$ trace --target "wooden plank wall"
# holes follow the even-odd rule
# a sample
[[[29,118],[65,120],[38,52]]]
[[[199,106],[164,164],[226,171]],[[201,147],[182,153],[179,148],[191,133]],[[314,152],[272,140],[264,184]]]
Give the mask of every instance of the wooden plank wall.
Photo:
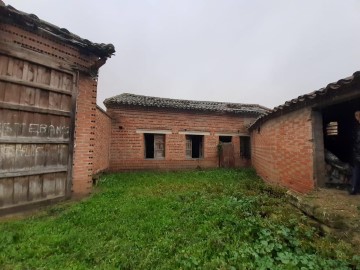
[[[0,53],[0,209],[12,207],[65,196],[68,191],[71,169],[71,150],[72,114],[74,110],[72,100],[74,93],[74,75]]]

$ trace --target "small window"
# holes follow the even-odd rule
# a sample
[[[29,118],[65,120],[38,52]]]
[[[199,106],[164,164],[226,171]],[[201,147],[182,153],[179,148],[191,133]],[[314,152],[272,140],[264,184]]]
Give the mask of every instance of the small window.
[[[326,127],[326,135],[329,136],[337,136],[338,134],[338,122],[332,121],[334,122],[329,122]]]
[[[251,157],[251,150],[250,137],[248,136],[240,136],[240,156],[241,158],[250,159]]]
[[[232,136],[219,136],[219,142],[224,143],[231,143],[232,141]]]
[[[189,158],[202,158],[203,156],[203,135],[186,135],[186,157]]]
[[[145,146],[145,158],[150,159],[161,159],[165,157],[165,135],[161,134],[144,134]]]

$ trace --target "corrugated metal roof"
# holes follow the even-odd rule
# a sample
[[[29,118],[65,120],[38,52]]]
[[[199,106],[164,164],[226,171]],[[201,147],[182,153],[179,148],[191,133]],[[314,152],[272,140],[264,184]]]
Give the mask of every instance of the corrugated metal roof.
[[[188,110],[206,111],[221,112],[233,113],[237,114],[244,113],[259,115],[266,113],[269,109],[265,107],[255,104],[250,104],[230,103],[220,102],[202,101],[186,100],[163,98],[139,95],[132,94],[128,93],[124,93],[107,99],[103,102],[107,108],[115,108],[124,105],[147,107],[166,108]]]
[[[3,1],[0,0],[0,22],[11,22],[18,25],[25,27],[29,30],[34,32],[38,29],[43,30],[65,43],[81,48],[94,54],[102,58],[105,57],[111,57],[115,52],[115,48],[112,44],[94,43],[80,37],[68,31],[67,29],[59,27],[47,22],[40,19],[34,14],[30,14],[20,11],[9,5],[6,6]]]
[[[291,100],[287,101],[282,105],[278,106],[266,113],[257,118],[257,120],[251,125],[249,127],[250,130],[269,119],[275,117],[281,113],[285,112],[290,110],[296,106],[297,108],[301,108],[306,106],[315,104],[318,98],[328,96],[332,94],[336,94],[343,90],[345,85],[347,86],[359,81],[360,81],[360,71],[356,71],[353,75],[346,78],[340,79],[339,81],[329,84],[325,87],[307,94],[303,95]]]

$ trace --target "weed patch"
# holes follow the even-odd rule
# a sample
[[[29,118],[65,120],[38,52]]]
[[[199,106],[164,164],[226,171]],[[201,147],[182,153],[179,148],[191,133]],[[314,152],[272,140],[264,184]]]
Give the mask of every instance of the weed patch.
[[[286,202],[283,190],[267,186],[257,178],[253,170],[218,170],[208,171],[174,172],[157,173],[149,172],[104,175],[98,182],[99,190],[91,198],[79,203],[64,206],[60,205],[50,208],[40,215],[18,221],[9,221],[0,223],[0,269],[6,269],[257,269],[348,269],[355,268],[360,259],[351,245],[328,236],[323,237],[317,229],[311,226],[307,218]]]

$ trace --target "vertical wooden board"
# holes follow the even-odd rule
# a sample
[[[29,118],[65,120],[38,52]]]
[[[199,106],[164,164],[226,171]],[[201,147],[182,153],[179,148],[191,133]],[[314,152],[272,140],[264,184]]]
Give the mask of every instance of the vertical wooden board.
[[[16,135],[16,133],[14,129],[14,122],[17,116],[17,111],[9,110],[4,109],[4,110],[1,111],[1,124],[0,137],[15,137]]]
[[[57,134],[61,131],[60,130],[58,127],[60,124],[60,117],[51,117],[48,129],[49,129],[49,137],[52,138],[57,138],[61,136]]]
[[[60,156],[59,149],[58,145],[54,144],[49,144],[48,146],[47,144],[46,166],[50,166],[54,167],[58,164],[59,156]]]
[[[40,102],[41,94],[42,90],[41,89],[37,89],[35,90],[34,103],[34,107],[39,107],[40,109]]]
[[[9,57],[8,57],[4,55],[0,55],[0,75],[9,75],[7,69],[9,61]]]
[[[37,66],[37,73],[36,82],[42,84],[46,85],[50,85],[51,75],[51,70],[48,68],[41,66]]]
[[[69,150],[69,146],[66,144],[60,144],[59,147],[59,156],[58,165],[62,166],[66,166],[68,163]]]
[[[26,81],[31,82],[36,82],[37,80],[37,74],[36,65],[31,63],[28,63],[28,67],[26,71],[27,74],[23,77]]]
[[[1,159],[0,168],[0,172],[7,172],[13,170],[15,162],[16,149],[16,145],[14,144],[0,144],[0,155]]]
[[[43,175],[43,197],[46,198],[52,197],[55,195],[56,185],[56,179],[55,174],[51,173],[52,174],[47,174]]]
[[[27,118],[27,122],[26,123],[28,127],[27,131],[28,137],[38,137],[39,135],[40,124],[39,126],[40,120],[40,114],[36,113],[26,113],[29,115],[25,118]]]
[[[32,136],[34,131],[34,127],[30,124],[32,124],[34,120],[34,113],[26,112],[24,112],[24,111],[20,113],[20,119],[22,126],[21,130],[21,134],[18,134],[18,136],[24,137],[28,137]]]
[[[19,59],[12,59],[12,61],[14,61],[13,71],[13,75],[12,76],[19,79],[22,79],[23,77],[24,61]]]
[[[18,111],[18,116],[16,120],[17,121],[15,124],[16,133],[16,137],[24,137],[25,135],[28,131],[28,127],[27,122],[23,119],[26,119],[27,114],[29,114],[29,113],[22,111]]]
[[[67,112],[71,112],[71,96],[66,95],[62,95],[61,97],[61,101],[60,110],[67,111]],[[0,90],[1,92],[1,87]],[[1,98],[0,100],[1,102]]]
[[[27,87],[23,86],[21,91],[20,94],[20,102],[18,102],[22,105],[30,106],[34,106],[35,104],[35,100],[36,90],[35,88]]]
[[[0,102],[3,102],[5,98],[6,86],[7,84],[4,82],[0,81]]]
[[[42,176],[40,175],[36,175],[32,176],[29,176],[29,201],[33,201],[40,200],[42,197]]]
[[[19,170],[30,169],[34,166],[34,162],[35,150],[36,145],[26,144],[18,144],[17,143],[16,148],[15,167],[13,168]]]
[[[45,138],[43,137],[48,137],[48,128],[50,120],[52,117],[51,115],[45,114],[38,114],[37,118],[38,120],[38,122],[37,122],[39,126],[38,133],[38,137]],[[54,115],[53,117],[55,117]]]
[[[14,203],[20,203],[27,202],[28,200],[28,193],[29,181],[28,176],[24,177],[18,177],[14,178]]]
[[[43,108],[49,108],[49,91],[39,91],[38,102],[38,107]]]
[[[65,186],[67,175],[66,173],[57,173],[55,179],[56,184],[55,185],[55,194],[58,195],[65,195]]]
[[[69,74],[65,74],[64,72],[62,80],[62,84],[61,89],[65,90],[69,90],[67,91],[72,92],[73,81],[73,77]]]
[[[5,88],[4,102],[16,104],[19,104],[20,99],[21,87],[20,85],[15,84],[7,83],[6,90]]]
[[[50,86],[55,88],[60,89],[62,84],[62,77],[61,73],[55,70],[52,70],[51,73],[51,77]]]
[[[67,117],[62,117],[63,125],[63,138],[65,139],[69,139],[70,137],[70,130],[71,122],[71,118]]]
[[[22,79],[25,80],[26,80],[29,68],[29,64],[28,62],[24,62],[23,66]]]
[[[14,189],[13,178],[0,178],[0,207],[2,207],[13,204],[13,193]]]
[[[62,95],[57,93],[51,92],[49,92],[49,108],[53,109],[60,110],[61,106],[61,97]]]
[[[40,144],[38,145],[34,145],[34,146],[36,149],[35,150],[34,167],[44,167],[46,166],[46,162],[47,152],[48,151],[47,146],[49,145],[44,144]]]

